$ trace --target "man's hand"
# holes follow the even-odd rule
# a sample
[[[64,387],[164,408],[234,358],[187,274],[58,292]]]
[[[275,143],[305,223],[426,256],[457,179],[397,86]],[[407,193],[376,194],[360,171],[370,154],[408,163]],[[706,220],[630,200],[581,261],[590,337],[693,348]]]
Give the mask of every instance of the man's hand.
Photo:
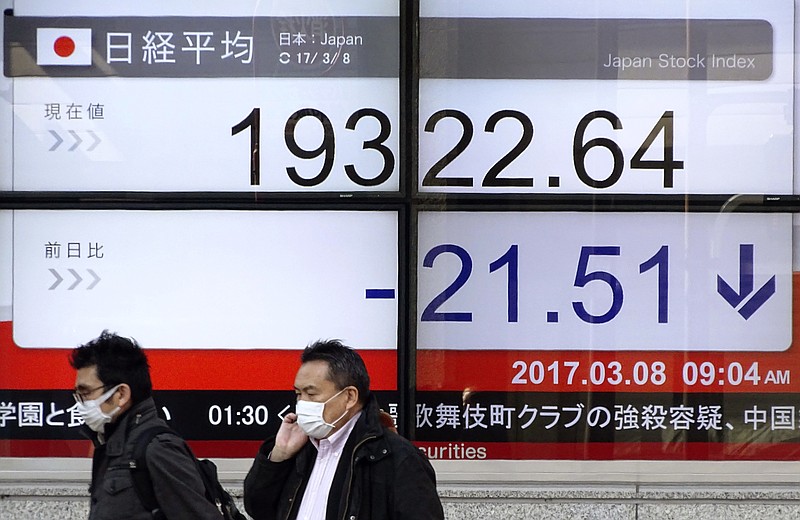
[[[294,413],[288,413],[284,417],[276,436],[275,445],[269,457],[272,462],[281,462],[289,459],[295,456],[308,440],[308,436],[302,430],[297,423],[297,415]]]

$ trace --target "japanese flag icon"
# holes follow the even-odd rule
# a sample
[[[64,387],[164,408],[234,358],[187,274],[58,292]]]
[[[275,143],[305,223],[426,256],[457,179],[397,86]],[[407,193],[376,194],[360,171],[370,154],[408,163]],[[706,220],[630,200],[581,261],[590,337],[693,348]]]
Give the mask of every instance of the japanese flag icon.
[[[92,64],[91,29],[71,28],[37,28],[37,65],[62,65],[83,66]]]

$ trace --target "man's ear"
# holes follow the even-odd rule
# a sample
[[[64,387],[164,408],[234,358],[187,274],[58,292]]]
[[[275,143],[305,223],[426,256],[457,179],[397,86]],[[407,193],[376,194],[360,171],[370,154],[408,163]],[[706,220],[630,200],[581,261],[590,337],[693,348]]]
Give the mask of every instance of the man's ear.
[[[132,406],[132,395],[131,390],[128,384],[122,383],[117,390],[117,406],[124,410]]]
[[[348,410],[357,405],[359,401],[359,393],[357,387],[351,386],[346,388],[347,401],[346,406]]]

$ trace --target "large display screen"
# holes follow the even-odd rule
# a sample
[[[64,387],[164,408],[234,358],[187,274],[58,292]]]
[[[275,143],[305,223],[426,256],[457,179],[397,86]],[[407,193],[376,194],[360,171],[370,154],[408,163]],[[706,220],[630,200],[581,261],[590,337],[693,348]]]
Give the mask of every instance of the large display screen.
[[[165,417],[205,456],[250,457],[294,404],[293,381],[302,348],[316,339],[338,338],[361,351],[384,410],[399,416],[397,387],[400,303],[408,300],[400,268],[406,253],[400,247],[406,212],[396,200],[378,205],[362,202],[376,195],[396,198],[400,190],[400,10],[398,1],[310,2],[230,2],[213,6],[200,2],[109,2],[99,5],[4,0],[0,125],[0,456],[85,456],[89,447],[77,432],[80,424],[70,392],[75,376],[68,363],[69,350],[108,329],[136,339],[148,350],[158,402]]]
[[[362,352],[381,404],[431,459],[533,459],[796,460],[800,454],[800,381],[797,220],[800,175],[795,175],[796,0],[639,2],[623,1],[494,2],[365,0],[289,2],[109,2],[68,4],[47,0],[0,0],[4,9],[0,113],[0,456],[85,456],[90,446],[79,437],[67,353],[106,329],[137,338],[149,351],[157,400],[164,415],[204,457],[250,457],[293,405],[292,385],[302,347],[319,338],[339,338]]]
[[[191,440],[212,441],[198,448],[212,455],[250,457],[261,440],[273,432],[294,402],[293,381],[302,347],[315,339],[342,338],[359,349],[370,370],[373,385],[387,410],[397,417],[398,215],[392,211],[257,211],[9,210],[0,212],[0,243],[4,244],[0,265],[0,364],[0,431],[7,442],[0,442],[1,455],[86,455],[88,446],[77,431],[80,423],[70,391],[74,376],[68,364],[69,349],[87,341],[106,329],[134,337],[148,350],[158,405],[172,424]]]
[[[465,2],[436,0],[420,2],[418,168],[417,330],[416,439],[432,459],[539,459],[796,460],[800,451],[797,412],[797,268],[792,215],[772,213],[767,206],[741,213],[740,202],[778,200],[795,192],[795,4],[789,0],[756,5],[750,2]],[[726,202],[705,212],[691,212],[692,202],[717,195]],[[630,196],[641,202],[621,212],[596,212]]]

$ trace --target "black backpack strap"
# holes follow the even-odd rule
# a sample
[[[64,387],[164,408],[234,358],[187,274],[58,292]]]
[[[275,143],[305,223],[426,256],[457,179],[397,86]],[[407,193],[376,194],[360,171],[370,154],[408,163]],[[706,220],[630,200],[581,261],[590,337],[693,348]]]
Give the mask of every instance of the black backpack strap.
[[[197,468],[206,490],[206,496],[216,507],[220,513],[223,520],[247,520],[246,516],[239,512],[234,500],[221,484],[219,480],[217,468],[213,461],[206,459],[198,459],[195,457]]]
[[[161,511],[155,496],[153,485],[146,462],[146,450],[151,441],[157,436],[164,433],[174,433],[172,429],[164,425],[159,425],[146,429],[140,432],[129,461],[129,465],[134,488],[143,506],[149,511],[154,520],[161,520],[165,518],[164,514]]]

